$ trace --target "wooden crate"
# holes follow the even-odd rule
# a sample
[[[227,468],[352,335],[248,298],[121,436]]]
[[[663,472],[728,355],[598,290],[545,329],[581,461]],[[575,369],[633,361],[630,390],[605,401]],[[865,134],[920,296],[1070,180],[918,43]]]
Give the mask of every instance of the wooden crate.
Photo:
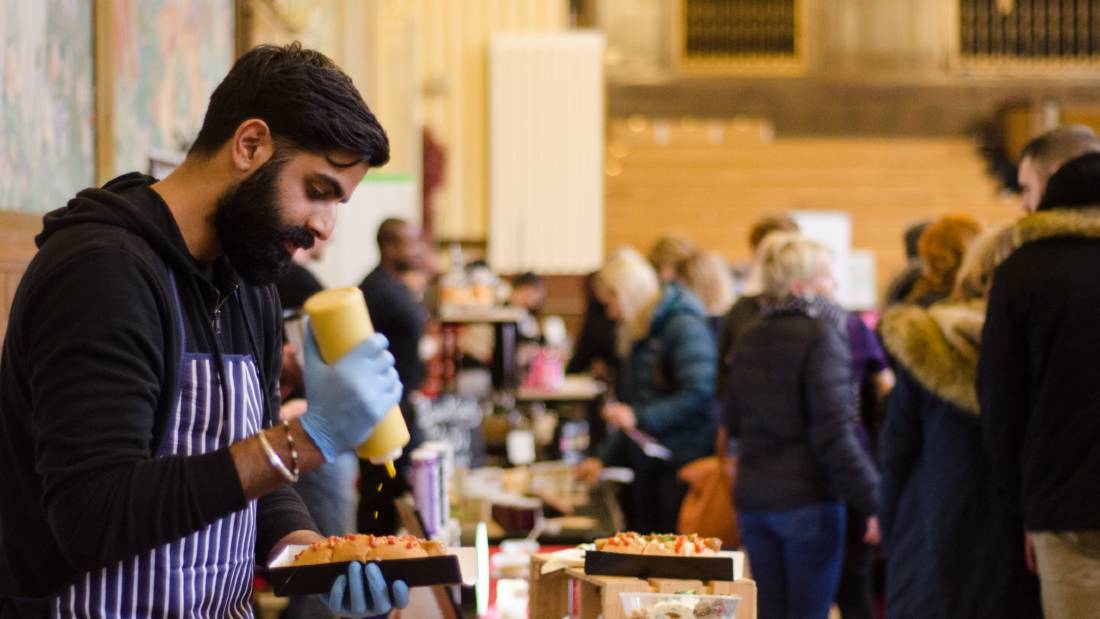
[[[536,555],[533,559],[531,568],[529,598],[529,616],[533,619],[559,619],[570,616],[570,601],[577,592],[580,619],[627,619],[623,611],[619,594],[626,592],[648,592],[671,593],[692,590],[702,593],[722,595],[738,595],[741,599],[735,619],[756,619],[756,583],[745,577],[736,581],[714,581],[707,583],[694,580],[656,579],[644,580],[640,579],[586,575],[582,568],[573,568],[542,575],[541,568],[546,560],[545,556]]]

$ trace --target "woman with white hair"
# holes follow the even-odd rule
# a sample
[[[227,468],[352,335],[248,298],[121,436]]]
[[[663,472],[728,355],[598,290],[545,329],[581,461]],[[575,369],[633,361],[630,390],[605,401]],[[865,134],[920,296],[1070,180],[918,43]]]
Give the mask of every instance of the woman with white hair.
[[[613,431],[599,449],[600,458],[587,460],[581,466],[580,475],[594,482],[604,465],[628,466],[636,473],[627,502],[627,516],[630,529],[647,532],[675,532],[680,506],[687,489],[677,478],[678,467],[712,452],[715,428],[708,408],[715,389],[716,345],[707,323],[707,314],[700,300],[680,284],[673,281],[662,287],[652,266],[634,250],[624,248],[610,257],[597,276],[597,292],[607,307],[608,315],[618,323],[626,359],[616,385],[619,402],[609,402],[601,413]],[[638,445],[646,440],[638,431],[653,438],[672,453],[668,459],[649,457]]]
[[[850,352],[845,338],[846,314],[832,302],[836,287],[830,249],[797,233],[774,233],[767,238],[762,253],[763,304],[760,321],[741,337],[733,351],[725,418],[731,435],[739,439],[740,461],[734,499],[742,537],[758,587],[760,617],[810,619],[827,617],[839,582],[845,539],[846,509],[855,510],[867,523],[867,542],[878,543],[876,492],[877,476],[868,455],[860,448],[855,431],[856,406],[851,380]]]

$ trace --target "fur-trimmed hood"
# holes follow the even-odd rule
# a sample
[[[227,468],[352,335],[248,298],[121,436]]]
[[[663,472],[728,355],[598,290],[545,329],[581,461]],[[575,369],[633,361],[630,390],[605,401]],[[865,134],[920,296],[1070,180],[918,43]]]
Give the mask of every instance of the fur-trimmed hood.
[[[1100,204],[1083,207],[1057,208],[1036,212],[1021,219],[1015,226],[1014,238],[1017,248],[1026,244],[1057,238],[1081,238],[1100,239]]]
[[[980,338],[985,316],[986,307],[983,300],[964,304],[943,303],[927,308],[905,305],[891,308],[884,314],[881,328],[884,344],[889,354],[915,378],[924,388],[957,407],[975,415],[979,414],[975,385]]]
[[[910,373],[924,388],[961,409],[977,415],[979,411],[975,389],[976,371],[980,339],[985,316],[985,301],[975,301],[965,304],[940,303],[926,309],[908,305],[892,307],[883,316],[881,331],[885,347],[892,357]],[[1100,240],[1100,204],[1042,210],[1022,218],[1014,227],[1014,245],[1018,248],[1031,243],[1061,238],[1079,238]]]

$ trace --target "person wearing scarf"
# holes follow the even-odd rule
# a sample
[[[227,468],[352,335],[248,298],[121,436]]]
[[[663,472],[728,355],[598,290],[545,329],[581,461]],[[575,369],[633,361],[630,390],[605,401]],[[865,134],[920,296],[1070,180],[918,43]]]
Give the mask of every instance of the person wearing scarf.
[[[739,441],[740,461],[734,499],[742,538],[758,588],[759,615],[770,618],[824,619],[829,613],[839,582],[844,551],[847,509],[853,510],[866,521],[866,542],[878,543],[876,494],[878,479],[871,460],[859,444],[856,433],[857,410],[851,380],[851,360],[846,335],[846,313],[833,302],[836,285],[829,248],[796,233],[772,233],[764,243],[761,262],[763,288],[762,319],[740,338],[733,350],[725,411],[727,429]]]
[[[974,385],[987,300],[995,268],[1013,249],[1012,226],[993,229],[977,239],[963,259],[951,297],[926,309],[916,305],[896,306],[885,313],[881,329],[886,348],[896,367],[897,383],[890,397],[880,447],[882,482],[879,506],[886,561],[886,611],[889,618],[924,618],[1041,617],[1037,579],[1027,571],[1022,548],[1023,523],[1017,508],[995,488],[991,468],[983,452],[981,419]]]

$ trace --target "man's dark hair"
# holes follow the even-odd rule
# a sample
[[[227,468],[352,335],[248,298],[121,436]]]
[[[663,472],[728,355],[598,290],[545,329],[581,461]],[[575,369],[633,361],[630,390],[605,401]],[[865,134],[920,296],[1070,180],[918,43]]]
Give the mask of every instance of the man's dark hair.
[[[512,284],[513,288],[518,288],[527,286],[534,287],[540,287],[544,285],[544,281],[542,277],[533,272],[525,272],[518,275],[513,279]]]
[[[1040,166],[1040,171],[1045,176],[1052,174],[1064,163],[1086,153],[1100,151],[1100,140],[1090,127],[1079,124],[1071,124],[1058,127],[1040,135],[1027,143],[1021,151],[1020,160],[1030,158]]]
[[[388,218],[379,225],[376,238],[379,249],[402,241],[402,230],[409,224],[405,220],[397,218]]]
[[[360,160],[353,162],[329,162],[341,166],[353,165],[362,161],[373,167],[384,165],[389,159],[388,138],[349,77],[331,60],[317,51],[304,49],[297,42],[284,46],[260,45],[242,55],[212,94],[202,127],[189,152],[207,156],[218,150],[247,119],[259,118],[267,123],[275,140],[291,148],[324,155],[334,150],[342,150],[357,154]]]
[[[799,228],[794,219],[787,215],[782,214],[780,215],[771,215],[765,216],[755,222],[750,230],[749,237],[749,243],[753,253],[759,248],[765,237],[774,232],[781,231],[798,232]]]

